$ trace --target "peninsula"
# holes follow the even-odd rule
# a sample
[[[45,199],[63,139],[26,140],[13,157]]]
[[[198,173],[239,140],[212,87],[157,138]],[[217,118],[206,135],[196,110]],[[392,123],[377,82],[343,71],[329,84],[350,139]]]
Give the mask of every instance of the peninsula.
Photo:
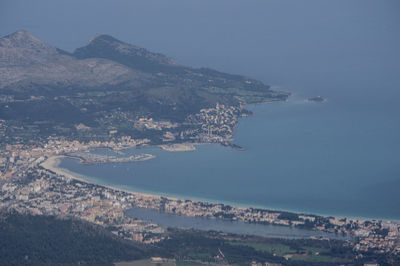
[[[142,161],[143,161],[155,158],[155,156],[150,154],[143,154],[135,155],[124,157],[125,156],[118,157],[114,156],[102,155],[90,153],[88,151],[84,152],[79,152],[69,153],[64,156],[67,157],[79,159],[82,163],[87,164],[111,163],[137,162]]]
[[[26,31],[21,30],[0,39],[0,132],[6,136],[0,139],[0,146],[15,144],[45,144],[50,136],[83,142],[98,141],[104,142],[128,137],[138,139],[149,139],[152,144],[192,142],[209,143],[231,142],[233,129],[237,125],[238,117],[249,114],[243,107],[247,104],[287,100],[289,93],[272,90],[269,86],[259,81],[243,76],[229,74],[206,68],[194,68],[183,66],[171,58],[118,40],[108,35],[97,35],[91,39],[87,45],[77,49],[73,54],[63,51],[44,42]]]

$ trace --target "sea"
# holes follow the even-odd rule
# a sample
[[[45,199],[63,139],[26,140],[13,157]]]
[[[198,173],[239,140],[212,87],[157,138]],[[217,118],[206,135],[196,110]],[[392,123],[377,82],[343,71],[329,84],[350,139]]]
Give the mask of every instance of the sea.
[[[215,144],[199,145],[196,151],[184,152],[169,152],[156,147],[125,150],[125,155],[148,153],[156,155],[156,159],[140,162],[99,164],[82,164],[77,160],[67,158],[62,160],[60,167],[87,177],[91,182],[116,186],[134,191],[145,192],[245,206],[251,206],[306,213],[340,216],[383,219],[400,219],[400,166],[399,141],[400,125],[398,116],[387,111],[388,103],[383,108],[355,105],[347,94],[344,99],[327,96],[328,101],[324,103],[312,103],[295,96],[288,102],[248,106],[255,114],[241,119],[235,135],[235,143],[246,148],[241,151]],[[100,149],[96,153],[115,155],[112,151]],[[399,110],[398,106],[394,104],[391,108]],[[358,100],[363,97],[354,95]]]
[[[217,0],[188,1],[184,0],[159,1],[121,0],[110,1],[98,0],[84,1],[72,0],[65,3],[43,0],[28,2],[5,0],[0,17],[0,34],[5,35],[22,28],[27,30],[53,45],[68,51],[84,45],[95,33],[106,33],[122,40],[176,58],[180,63],[195,67],[204,66],[231,73],[247,75],[271,85],[274,89],[293,92],[288,102],[247,106],[255,115],[241,119],[235,134],[235,143],[247,149],[240,151],[216,145],[201,145],[193,152],[170,153],[155,147],[126,151],[126,153],[147,152],[157,155],[155,159],[143,162],[94,165],[83,165],[72,159],[63,159],[61,167],[85,176],[93,182],[161,194],[298,212],[342,216],[400,220],[400,0],[336,0],[286,0]],[[328,100],[323,103],[306,102],[307,97],[322,96]],[[44,16],[39,16],[43,10],[53,10]]]

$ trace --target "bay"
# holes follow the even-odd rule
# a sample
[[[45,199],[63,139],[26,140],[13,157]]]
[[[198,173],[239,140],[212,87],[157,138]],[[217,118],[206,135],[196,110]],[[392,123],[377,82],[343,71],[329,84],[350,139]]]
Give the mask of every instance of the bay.
[[[91,178],[94,182],[118,186],[137,191],[155,192],[159,194],[201,199],[238,205],[246,205],[300,212],[342,216],[388,219],[399,219],[400,194],[398,192],[399,184],[400,162],[398,137],[400,132],[400,128],[397,117],[370,107],[364,108],[331,100],[323,104],[311,103],[293,97],[289,103],[266,104],[251,107],[254,115],[241,120],[235,136],[237,144],[245,147],[246,151],[239,151],[217,145],[199,145],[196,151],[172,153],[153,147],[127,150],[126,155],[142,152],[156,154],[156,159],[143,162],[112,164],[83,165],[73,159],[64,159],[59,166]]]
[[[196,152],[170,153],[154,148],[146,150],[157,155],[156,159],[138,163],[97,165],[81,165],[75,161],[65,159],[60,166],[87,176],[92,181],[144,191],[280,209],[343,216],[400,219],[400,103],[400,16],[400,2],[396,0],[377,1],[373,0],[335,1],[321,0],[289,1],[269,0],[243,1],[239,0],[201,1],[172,0],[167,2],[107,0],[86,1],[72,0],[65,3],[43,0],[28,3],[14,0],[4,0],[6,8],[1,15],[0,34],[5,35],[23,28],[54,45],[69,51],[86,44],[88,39],[96,33],[106,33],[120,39],[173,57],[183,64],[195,67],[206,66],[222,71],[247,75],[273,85],[275,89],[294,92],[289,103],[268,104],[250,107],[254,112],[253,116],[242,119],[235,135],[235,142],[248,150],[241,152],[214,145],[201,145]],[[303,100],[317,95],[327,98],[328,102],[321,104],[309,104]],[[53,11],[43,16],[37,15],[47,9]],[[95,4],[100,12],[92,12]],[[90,13],[91,22],[86,21]]]

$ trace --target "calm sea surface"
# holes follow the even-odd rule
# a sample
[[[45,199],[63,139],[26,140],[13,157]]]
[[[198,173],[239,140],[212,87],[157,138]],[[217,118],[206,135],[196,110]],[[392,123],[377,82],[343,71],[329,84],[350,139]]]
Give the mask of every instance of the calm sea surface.
[[[232,221],[220,219],[215,219],[199,217],[192,217],[168,214],[145,208],[132,208],[125,213],[130,216],[139,219],[153,222],[166,227],[192,228],[198,230],[205,230],[222,231],[228,233],[263,236],[265,237],[284,238],[292,239],[297,238],[322,237],[333,239],[350,239],[352,238],[336,234],[311,230],[301,229],[292,227],[268,224],[268,225],[250,223],[246,223],[241,221]]]
[[[47,0],[28,1],[4,0],[0,6],[0,34],[5,35],[22,28],[27,30],[53,45],[69,51],[84,45],[95,33],[106,33],[130,43],[142,46],[178,59],[182,64],[211,67],[226,72],[244,74],[295,94],[288,103],[267,104],[251,107],[255,115],[242,119],[236,133],[236,143],[247,148],[245,152],[214,145],[199,146],[197,152],[169,153],[155,148],[145,149],[158,157],[147,162],[97,165],[81,165],[76,161],[65,159],[61,166],[87,176],[93,181],[146,191],[304,212],[339,215],[400,219],[400,15],[400,0],[339,0],[335,1],[323,0],[265,0],[139,1],[73,0],[63,3]],[[303,99],[317,95],[328,98],[328,102],[322,104],[306,103]]]

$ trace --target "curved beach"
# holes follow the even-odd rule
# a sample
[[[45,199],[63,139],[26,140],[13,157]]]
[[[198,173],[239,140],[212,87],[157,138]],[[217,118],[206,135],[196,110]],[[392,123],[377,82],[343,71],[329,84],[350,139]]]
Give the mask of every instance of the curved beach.
[[[100,184],[87,179],[87,177],[80,176],[79,174],[71,172],[63,168],[60,168],[59,165],[61,161],[61,159],[66,158],[71,158],[68,156],[58,155],[60,156],[52,156],[48,158],[42,163],[41,162],[40,166],[59,175],[61,175],[71,179],[86,183],[89,183],[105,187],[113,190],[122,191],[131,194],[139,196],[148,197],[161,197],[162,195],[133,191],[131,190],[103,184]],[[174,200],[178,200],[178,198],[168,196],[169,199]],[[75,159],[79,159],[74,157],[73,157]]]

